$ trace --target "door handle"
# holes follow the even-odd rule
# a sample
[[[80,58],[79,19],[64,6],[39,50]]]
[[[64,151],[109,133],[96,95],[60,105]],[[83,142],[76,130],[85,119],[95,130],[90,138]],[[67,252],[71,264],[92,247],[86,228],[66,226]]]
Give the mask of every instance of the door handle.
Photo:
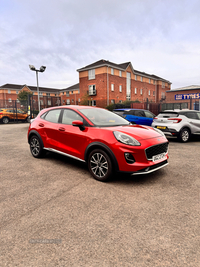
[[[40,128],[41,127],[44,127],[44,124],[43,123],[39,123]]]
[[[60,126],[59,131],[65,131],[65,128],[61,127]]]

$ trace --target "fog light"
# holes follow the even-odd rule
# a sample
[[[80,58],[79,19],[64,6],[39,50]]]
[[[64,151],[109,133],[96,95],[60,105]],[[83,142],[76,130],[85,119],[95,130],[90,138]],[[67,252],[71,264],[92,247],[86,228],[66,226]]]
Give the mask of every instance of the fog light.
[[[135,161],[135,160],[132,154],[128,153],[124,153],[125,158],[127,163],[129,164],[133,164]]]

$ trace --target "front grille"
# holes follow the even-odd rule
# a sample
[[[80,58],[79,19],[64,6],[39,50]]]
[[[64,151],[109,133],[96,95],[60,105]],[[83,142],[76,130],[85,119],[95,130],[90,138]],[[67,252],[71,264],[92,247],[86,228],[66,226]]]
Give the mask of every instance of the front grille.
[[[157,145],[152,146],[146,149],[146,155],[148,160],[151,160],[153,156],[158,155],[163,153],[167,153],[168,149],[168,142],[164,143]]]

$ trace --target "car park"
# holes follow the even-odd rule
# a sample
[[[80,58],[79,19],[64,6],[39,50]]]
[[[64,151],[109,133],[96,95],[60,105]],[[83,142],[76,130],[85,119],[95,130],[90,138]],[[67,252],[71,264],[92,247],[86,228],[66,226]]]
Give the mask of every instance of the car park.
[[[0,121],[5,124],[9,123],[11,121],[21,121],[28,122],[30,121],[30,117],[27,113],[20,109],[10,108],[0,108]]]
[[[134,124],[146,125],[151,126],[151,125],[153,121],[154,116],[155,118],[155,114],[154,114],[148,110],[140,109],[133,109],[126,108],[122,109],[115,109],[112,111],[121,116],[122,116],[129,121]]]
[[[163,133],[167,136],[176,136],[181,142],[185,142],[189,141],[192,135],[200,135],[200,111],[190,110],[165,110],[155,117],[152,126],[163,131]]]
[[[38,158],[44,156],[45,151],[50,151],[59,153],[87,163],[90,172],[94,178],[100,181],[107,181],[116,172],[121,172],[133,174],[146,174],[160,169],[168,164],[168,141],[162,131],[148,126],[134,125],[118,115],[105,109],[86,106],[70,105],[68,106],[54,107],[42,110],[35,119],[30,122],[28,133],[28,141],[30,145],[30,150],[33,157]]]

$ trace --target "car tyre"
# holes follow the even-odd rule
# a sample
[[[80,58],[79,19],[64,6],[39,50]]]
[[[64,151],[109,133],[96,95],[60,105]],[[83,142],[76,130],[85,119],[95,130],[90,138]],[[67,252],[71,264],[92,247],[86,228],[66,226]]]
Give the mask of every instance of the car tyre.
[[[109,180],[111,178],[112,174],[112,169],[113,169],[111,160],[107,153],[100,149],[96,149],[90,152],[88,159],[88,168],[93,177],[97,180],[100,181],[104,182]]]
[[[190,130],[186,128],[183,128],[180,132],[178,138],[181,142],[188,142],[190,138],[190,134],[191,136],[190,131]]]
[[[8,117],[3,117],[2,121],[4,124],[8,124],[10,120],[9,119]]]
[[[40,157],[44,156],[44,152],[43,147],[40,140],[38,136],[34,135],[30,138],[30,148],[31,154],[34,156],[32,157],[38,158],[42,158]]]

